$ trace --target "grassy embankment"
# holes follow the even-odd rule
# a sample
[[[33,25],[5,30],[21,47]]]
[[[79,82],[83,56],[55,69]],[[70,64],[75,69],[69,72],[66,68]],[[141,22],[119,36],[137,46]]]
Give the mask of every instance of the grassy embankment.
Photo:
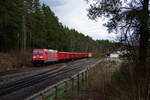
[[[73,100],[132,100],[133,92],[130,83],[131,83],[129,75],[129,68],[128,63],[123,62],[117,59],[113,60],[105,60],[103,61],[89,72],[89,77],[87,85],[84,86],[80,91],[79,96],[77,93],[75,96],[71,97],[72,99]]]

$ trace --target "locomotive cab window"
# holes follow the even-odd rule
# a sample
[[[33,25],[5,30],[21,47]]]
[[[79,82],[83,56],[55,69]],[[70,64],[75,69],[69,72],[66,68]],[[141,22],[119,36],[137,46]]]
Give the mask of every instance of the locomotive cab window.
[[[33,54],[36,55],[43,55],[43,51],[34,51]]]

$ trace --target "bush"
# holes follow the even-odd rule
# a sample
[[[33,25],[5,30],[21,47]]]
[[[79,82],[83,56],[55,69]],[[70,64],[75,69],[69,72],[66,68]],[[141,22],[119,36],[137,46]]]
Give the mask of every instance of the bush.
[[[127,77],[129,73],[128,69],[124,67],[121,67],[119,70],[119,71],[113,73],[112,78],[116,80],[125,80]]]
[[[17,52],[8,52],[10,53],[6,52],[8,53],[1,52],[0,55],[0,72],[3,71],[10,70],[23,67],[23,63],[24,61],[21,54]],[[26,66],[31,66],[32,54],[30,50],[28,50],[26,56]]]

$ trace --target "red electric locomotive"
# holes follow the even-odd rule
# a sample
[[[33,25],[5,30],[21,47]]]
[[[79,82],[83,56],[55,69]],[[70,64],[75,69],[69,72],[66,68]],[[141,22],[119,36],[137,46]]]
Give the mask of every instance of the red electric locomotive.
[[[34,49],[33,51],[32,58],[32,62],[34,65],[39,64],[44,64],[50,62],[54,62],[67,60],[76,59],[85,58],[93,56],[98,56],[101,54],[92,53],[94,54],[88,53],[80,53],[66,52],[60,52],[56,50],[48,49]]]
[[[33,50],[32,59],[32,63],[35,64],[43,64],[49,62],[53,62],[58,61],[58,57],[57,52],[56,50],[48,49],[35,49]]]

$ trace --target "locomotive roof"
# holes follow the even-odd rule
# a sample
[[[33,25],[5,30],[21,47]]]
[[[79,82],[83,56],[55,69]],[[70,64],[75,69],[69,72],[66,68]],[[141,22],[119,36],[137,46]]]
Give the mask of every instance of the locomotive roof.
[[[57,52],[57,50],[49,49],[33,49],[36,50],[43,50],[41,51],[45,50],[44,51],[56,52]]]
[[[48,51],[53,52],[57,52],[57,50],[49,49],[45,49]]]

